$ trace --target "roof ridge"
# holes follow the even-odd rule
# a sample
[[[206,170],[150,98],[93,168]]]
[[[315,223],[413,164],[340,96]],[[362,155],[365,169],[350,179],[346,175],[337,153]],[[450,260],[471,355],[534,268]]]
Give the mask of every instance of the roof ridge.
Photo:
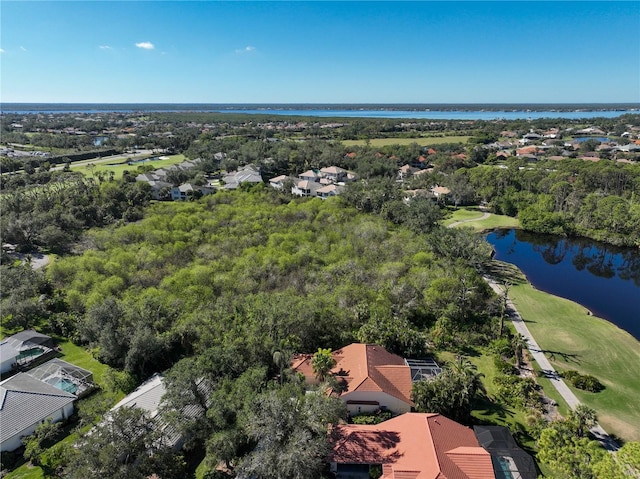
[[[62,390],[58,393],[51,392],[51,393],[32,391],[21,390],[13,389],[4,389],[8,392],[11,392],[25,394],[44,396],[59,397],[70,397],[75,399],[77,397],[74,395],[66,392]]]
[[[442,465],[439,460],[438,453],[435,446],[435,442],[429,421],[432,417],[438,426],[437,420],[441,415],[437,413],[432,414],[434,415],[429,415],[424,417],[426,425],[427,435],[430,440],[430,445],[433,452],[433,457],[435,457],[435,461],[437,465],[437,469],[442,475]]]

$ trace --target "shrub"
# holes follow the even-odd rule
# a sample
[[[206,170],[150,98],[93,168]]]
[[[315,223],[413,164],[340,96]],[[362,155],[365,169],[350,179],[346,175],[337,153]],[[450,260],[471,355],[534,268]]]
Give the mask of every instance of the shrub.
[[[510,340],[506,337],[502,337],[491,342],[490,347],[489,345],[490,350],[501,357],[511,358],[514,355]]]
[[[591,392],[599,392],[606,388],[598,379],[590,375],[583,375],[578,372],[573,370],[569,370],[564,372],[560,374],[563,378],[570,382],[573,386],[579,389],[584,390]]]
[[[517,375],[518,373],[517,369],[511,364],[500,357],[494,357],[494,364],[496,369],[500,374],[509,375]]]
[[[497,387],[497,394],[509,404],[522,409],[542,409],[542,400],[538,391],[539,387],[532,378],[523,378],[518,376],[499,375],[494,378],[494,383]]]
[[[564,372],[560,373],[560,376],[565,379],[571,382],[573,382],[575,378],[579,377],[580,375],[577,371],[571,370],[569,370]]]
[[[572,383],[576,388],[584,390],[591,392],[599,392],[603,390],[604,386],[598,379],[590,375],[580,375],[573,379]]]
[[[356,424],[367,425],[378,424],[392,418],[392,413],[389,411],[378,410],[373,413],[369,414],[360,414],[352,417],[351,419],[352,423]]]

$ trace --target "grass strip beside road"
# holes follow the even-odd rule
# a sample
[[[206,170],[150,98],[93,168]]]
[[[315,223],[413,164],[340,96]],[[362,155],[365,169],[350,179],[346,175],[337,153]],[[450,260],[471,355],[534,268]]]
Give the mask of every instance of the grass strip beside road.
[[[602,392],[592,393],[572,388],[579,400],[597,412],[600,423],[608,433],[617,435],[625,440],[640,440],[640,364],[640,343],[633,336],[609,322],[590,315],[584,307],[574,302],[539,291],[526,282],[511,287],[509,295],[530,331],[556,370],[563,371],[570,369],[594,376],[607,388]]]

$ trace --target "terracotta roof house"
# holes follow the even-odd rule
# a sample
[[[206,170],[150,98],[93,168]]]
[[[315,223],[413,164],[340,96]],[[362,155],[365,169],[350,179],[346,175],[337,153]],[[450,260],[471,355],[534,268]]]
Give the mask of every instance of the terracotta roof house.
[[[479,443],[473,430],[439,414],[407,413],[375,425],[360,425],[350,424],[337,426],[332,432],[332,452],[329,459],[331,469],[339,479],[356,479],[369,477],[369,469],[373,466],[381,467],[382,473],[381,479],[495,479],[491,456]]]
[[[538,148],[537,146],[527,146],[529,147],[518,148],[516,151],[516,156],[520,157],[521,156],[530,154],[534,154],[537,152]]]
[[[436,198],[450,194],[450,189],[446,187],[435,185],[437,186],[431,187],[431,191]]]
[[[332,352],[336,365],[330,372],[343,383],[344,389],[340,394],[341,399],[346,403],[349,414],[355,414],[371,412],[381,409],[387,409],[395,413],[402,413],[410,411],[413,404],[410,397],[412,386],[412,371],[403,358],[389,352],[381,346],[369,344],[354,343]],[[317,383],[311,363],[313,354],[295,355],[292,362],[292,369],[303,374],[307,382],[311,384]]]

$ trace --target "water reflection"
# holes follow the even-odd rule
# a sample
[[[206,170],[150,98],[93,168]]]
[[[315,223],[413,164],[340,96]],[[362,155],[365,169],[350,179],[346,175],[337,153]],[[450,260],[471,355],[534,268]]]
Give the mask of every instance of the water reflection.
[[[497,259],[515,264],[525,273],[533,285],[542,290],[571,299],[583,305],[599,316],[609,320],[640,339],[640,253],[638,249],[616,247],[585,239],[570,239],[548,235],[543,235],[517,230],[498,230],[488,235],[487,240],[495,247]]]

